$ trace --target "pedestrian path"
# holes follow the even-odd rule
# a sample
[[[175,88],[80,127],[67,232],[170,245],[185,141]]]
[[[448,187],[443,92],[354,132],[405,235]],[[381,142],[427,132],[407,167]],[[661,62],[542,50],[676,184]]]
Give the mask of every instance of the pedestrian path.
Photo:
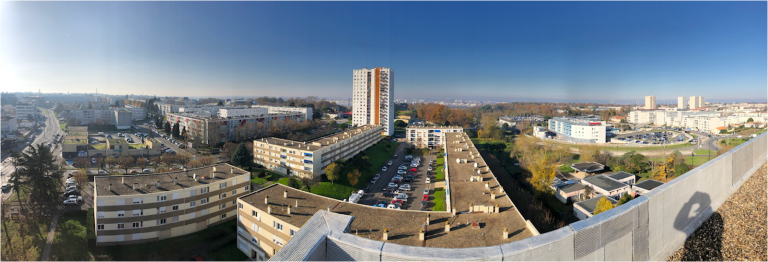
[[[50,256],[52,242],[55,236],[55,230],[59,216],[58,214],[57,214],[53,216],[49,230],[47,237],[46,244],[44,248],[43,253],[40,259],[40,261],[49,261],[49,254]]]

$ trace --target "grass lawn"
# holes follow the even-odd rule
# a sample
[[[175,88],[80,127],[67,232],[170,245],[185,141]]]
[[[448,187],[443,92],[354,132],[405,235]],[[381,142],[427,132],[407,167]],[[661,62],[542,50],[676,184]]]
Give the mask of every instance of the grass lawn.
[[[93,253],[89,250],[88,245],[86,221],[87,218],[86,211],[70,211],[59,217],[55,232],[55,236],[51,248],[51,260],[68,261],[89,261]]]
[[[283,176],[275,172],[267,170],[257,170],[251,172],[251,182],[258,185],[267,186],[281,179]],[[258,176],[261,172],[265,172],[266,174],[263,178],[259,178]]]
[[[141,148],[146,146],[146,144],[129,144],[130,148],[133,149],[141,149]]]
[[[237,248],[236,244],[236,240],[229,243],[218,249],[209,251],[209,256],[214,258],[217,261],[243,261],[249,258],[241,251]]]
[[[435,172],[435,182],[445,181],[444,169],[443,171],[444,167],[445,166],[440,165],[438,165]]]
[[[446,211],[445,202],[445,192],[443,188],[435,188],[434,197],[434,204],[433,211]]]
[[[32,239],[31,250],[18,251],[21,252],[25,252],[30,260],[37,260],[42,254],[45,244],[45,238],[49,229],[52,216],[34,217],[41,231],[37,236],[33,236],[27,233],[26,237]],[[16,220],[7,219],[4,217],[2,230],[8,232],[2,232],[2,253],[15,253],[17,250],[9,249],[6,237],[6,234],[10,235],[12,240],[21,239],[17,234],[18,226],[18,221]]]
[[[359,189],[366,187],[368,183],[376,173],[380,172],[381,167],[385,165],[393,156],[399,143],[386,140],[381,140],[380,142],[372,146],[359,154],[366,156],[368,156],[371,167],[360,169],[361,174],[357,184],[353,187]],[[334,183],[352,188],[353,186],[349,183],[347,174],[358,168],[349,164],[345,164],[342,168],[340,173],[341,175],[339,179]],[[340,199],[348,197],[348,195]],[[390,147],[386,148],[388,144]]]
[[[658,150],[671,149],[682,148],[687,147],[692,145],[689,143],[682,143],[682,144],[663,146],[651,146],[643,147],[615,146],[617,147],[611,146],[599,146],[599,150],[622,151],[647,151]],[[581,148],[587,145],[571,145],[570,148]]]
[[[310,192],[316,194],[336,199],[340,200],[347,199],[352,193],[357,190],[357,189],[338,183],[333,184],[330,182],[321,182],[311,188]],[[364,183],[368,181],[364,181],[360,183]]]
[[[729,138],[731,139],[725,138],[727,139],[721,139],[719,143],[721,145],[725,145],[729,144],[729,145],[734,147],[738,146],[747,141],[747,139],[737,138]]]
[[[698,155],[707,155],[709,154],[713,156],[717,153],[716,152],[712,150],[702,149],[697,149],[699,150],[695,150],[695,154]]]
[[[67,130],[67,124],[63,123],[59,123],[61,124],[59,125],[61,130],[66,132]]]
[[[106,148],[106,144],[104,143],[100,144],[95,144],[89,145],[89,148],[92,148],[94,150],[105,150]]]
[[[691,165],[693,162],[693,166],[699,166],[705,163],[710,160],[715,158],[715,154],[711,154],[713,155],[710,157],[706,155],[698,155],[693,157],[693,161],[691,156],[684,156],[685,162],[686,164]],[[667,158],[665,157],[650,157],[652,158],[648,158],[647,157],[648,161],[653,161],[662,162],[667,160]]]

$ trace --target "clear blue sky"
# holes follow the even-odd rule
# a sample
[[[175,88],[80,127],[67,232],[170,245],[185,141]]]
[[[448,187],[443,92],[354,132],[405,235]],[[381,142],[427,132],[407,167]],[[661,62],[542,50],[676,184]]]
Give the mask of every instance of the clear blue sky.
[[[366,67],[391,67],[395,72],[396,98],[492,98],[497,100],[626,101],[642,100],[644,95],[654,94],[661,103],[682,96],[702,95],[708,101],[765,101],[767,96],[766,2],[327,2],[4,2],[0,8],[0,77],[5,91],[84,92],[148,94],[186,96],[351,96],[352,69]]]

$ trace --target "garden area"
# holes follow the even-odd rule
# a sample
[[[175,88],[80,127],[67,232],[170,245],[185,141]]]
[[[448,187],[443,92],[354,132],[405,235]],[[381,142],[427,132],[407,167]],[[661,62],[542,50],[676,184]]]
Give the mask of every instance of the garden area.
[[[446,199],[445,192],[443,188],[435,188],[434,191],[434,204],[433,211],[446,211],[445,203]]]

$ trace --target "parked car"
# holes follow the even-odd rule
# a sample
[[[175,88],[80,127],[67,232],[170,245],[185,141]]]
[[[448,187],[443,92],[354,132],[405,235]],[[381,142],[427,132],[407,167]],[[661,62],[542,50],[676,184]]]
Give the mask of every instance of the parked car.
[[[1,189],[4,190],[11,188],[11,184],[7,183],[3,185],[2,185]]]
[[[98,173],[101,174],[106,174],[109,173],[105,170],[99,170]]]
[[[387,206],[384,204],[374,204],[373,207],[379,207],[384,208]]]
[[[394,155],[393,156],[392,158],[394,159],[397,159],[398,155],[396,154]]]
[[[429,196],[425,194],[426,195],[423,195],[422,201],[428,201],[429,200]]]
[[[410,184],[404,184],[400,186],[399,189],[407,191],[410,191],[411,187],[410,188]]]
[[[390,160],[390,161],[387,162],[387,165],[390,166],[394,163]]]
[[[427,188],[425,188],[423,192],[424,195],[428,195],[429,193],[429,189]]]
[[[387,167],[385,166],[384,167],[383,166],[381,170],[383,171],[381,172],[387,171]]]
[[[432,167],[431,164],[428,168],[428,171],[432,171]]]
[[[80,195],[79,191],[77,190],[66,190],[62,195],[62,196],[66,196],[64,197],[71,195]]]
[[[147,173],[151,172],[151,170],[149,169],[143,169],[142,172]]]
[[[404,200],[397,199],[393,199],[391,202],[391,204],[402,205],[403,201]]]
[[[390,204],[386,207],[389,209],[395,209],[399,210],[401,209],[399,205],[394,204]]]
[[[430,179],[428,176],[425,180],[425,183],[429,184],[430,183],[431,183]]]
[[[392,183],[391,181],[388,185],[389,188],[395,188],[399,186],[395,183],[393,181]]]
[[[393,198],[396,200],[403,200],[401,201],[406,202],[408,197],[408,195],[404,193],[397,195]]]
[[[76,205],[77,203],[77,199],[74,199],[70,198],[63,201],[64,206],[65,205]]]
[[[380,174],[374,174],[376,175],[372,178],[375,180],[378,180],[380,178]]]

